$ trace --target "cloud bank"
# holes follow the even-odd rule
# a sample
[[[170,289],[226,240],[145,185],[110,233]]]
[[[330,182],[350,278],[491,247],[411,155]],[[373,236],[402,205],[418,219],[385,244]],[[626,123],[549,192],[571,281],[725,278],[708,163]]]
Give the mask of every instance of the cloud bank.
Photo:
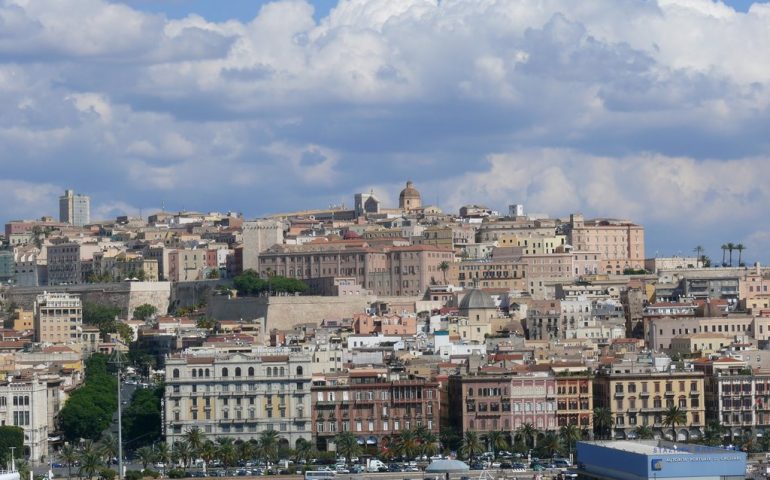
[[[265,5],[251,21],[212,22],[198,14],[175,20],[104,0],[0,0],[0,165],[3,171],[0,217],[7,219],[55,213],[57,192],[69,187],[92,195],[96,213],[106,215],[164,204],[169,208],[240,210],[249,216],[351,201],[352,193],[373,187],[396,193],[404,179],[412,178],[428,200],[450,210],[474,201],[502,209],[510,202],[523,202],[529,211],[629,217],[647,225],[649,252],[688,253],[698,243],[718,257],[718,245],[727,241],[747,243],[746,258],[770,259],[761,249],[770,232],[762,220],[770,182],[770,117],[770,5],[756,3],[744,14],[711,0],[441,0],[341,0],[328,16],[315,21],[311,3],[285,0]]]

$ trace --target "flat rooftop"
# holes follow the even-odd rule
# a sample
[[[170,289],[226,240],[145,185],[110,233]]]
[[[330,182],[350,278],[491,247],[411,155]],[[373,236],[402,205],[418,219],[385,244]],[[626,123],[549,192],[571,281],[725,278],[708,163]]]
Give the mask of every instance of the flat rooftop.
[[[689,444],[682,444],[653,440],[614,440],[612,441],[588,441],[583,443],[591,444],[638,454],[647,455],[673,454],[682,455],[690,455],[706,453],[721,453],[728,454],[732,452],[720,448]]]

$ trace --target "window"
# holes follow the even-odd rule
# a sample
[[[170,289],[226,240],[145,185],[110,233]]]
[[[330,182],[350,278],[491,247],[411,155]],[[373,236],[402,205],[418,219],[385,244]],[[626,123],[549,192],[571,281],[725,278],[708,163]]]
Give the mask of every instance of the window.
[[[299,376],[303,375],[303,370],[302,366],[297,366],[296,369],[296,375]]]
[[[254,369],[253,367],[249,367],[247,372],[249,377],[254,376]]]
[[[172,374],[173,378],[179,378],[180,374],[179,369],[174,369]]]
[[[221,376],[223,377],[227,377],[229,375],[228,368],[224,368],[223,367]]]

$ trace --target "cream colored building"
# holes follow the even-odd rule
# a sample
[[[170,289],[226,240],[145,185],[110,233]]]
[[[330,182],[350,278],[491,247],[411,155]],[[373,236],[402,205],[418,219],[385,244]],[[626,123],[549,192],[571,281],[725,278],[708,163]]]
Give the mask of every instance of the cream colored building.
[[[193,427],[199,427],[205,435],[246,441],[258,437],[261,432],[272,430],[278,431],[279,445],[294,448],[299,439],[311,440],[310,392],[311,380],[311,354],[296,353],[287,348],[274,348],[262,347],[243,353],[226,353],[212,349],[199,349],[168,359],[165,366],[164,423],[163,428],[166,440],[170,445],[179,440]]]
[[[675,441],[695,440],[701,438],[705,422],[704,373],[690,371],[648,372],[626,373],[627,368],[612,365],[595,376],[593,388],[595,408],[609,408],[613,418],[612,439],[626,439],[635,438],[635,429],[639,426],[648,426],[657,438],[672,438],[672,428],[664,424],[666,410],[674,406],[684,411],[686,416],[684,424],[675,426]]]
[[[671,344],[670,353],[675,354],[688,355],[693,354],[708,355],[716,353],[720,350],[729,346],[733,341],[733,337],[727,334],[705,332],[687,335],[679,335],[671,339]]]
[[[63,293],[50,293],[46,292],[37,296],[35,303],[35,316],[34,321],[35,341],[50,343],[76,343],[80,341],[82,326],[82,304],[79,296]]]
[[[671,350],[672,339],[679,335],[690,335],[700,333],[725,334],[733,337],[746,335],[758,340],[768,340],[770,336],[770,317],[756,317],[741,315],[733,316],[707,317],[680,317],[676,318],[666,317],[647,320],[648,324],[646,341],[649,347],[661,351]]]
[[[36,378],[16,379],[0,383],[0,425],[18,426],[24,430],[24,452],[16,452],[17,456],[28,456],[33,464],[37,464],[47,453],[49,427],[48,420],[48,391],[46,382]]]
[[[500,233],[498,237],[498,245],[501,247],[521,247],[524,255],[545,255],[555,253],[557,248],[565,246],[567,238],[566,235],[548,234],[512,231]]]
[[[22,308],[18,308],[14,310],[14,316],[13,329],[18,332],[34,329],[34,322],[35,316],[33,311],[25,310]]]

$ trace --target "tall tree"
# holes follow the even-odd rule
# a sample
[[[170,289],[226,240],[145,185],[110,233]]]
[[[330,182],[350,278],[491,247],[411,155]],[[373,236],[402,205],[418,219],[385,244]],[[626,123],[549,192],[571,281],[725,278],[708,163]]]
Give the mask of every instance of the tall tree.
[[[4,466],[11,460],[11,448],[14,448],[14,456],[20,457],[23,451],[24,435],[23,429],[21,427],[4,425],[0,427],[0,466]]]
[[[594,428],[599,436],[606,439],[610,437],[608,433],[610,430],[613,424],[611,411],[608,408],[601,407],[594,409]]]
[[[218,447],[217,450],[217,455],[224,468],[228,468],[234,465],[236,461],[237,452],[236,451],[235,446],[231,438],[217,438]]]
[[[531,423],[524,423],[517,431],[517,435],[522,438],[525,444],[530,448],[536,448],[538,431]]]
[[[693,250],[696,254],[696,268],[698,268],[703,265],[702,264],[702,258],[704,249],[702,245],[697,245]]]
[[[335,439],[336,451],[340,454],[345,457],[347,464],[350,464],[351,458],[360,454],[361,448],[355,436],[350,432],[341,432],[336,435]]]
[[[279,435],[277,431],[273,430],[268,430],[261,433],[259,437],[259,446],[261,455],[267,460],[273,462],[277,461],[278,455],[278,439]]]
[[[87,442],[84,446],[79,458],[79,470],[78,475],[90,479],[95,476],[96,472],[100,470],[102,461],[100,453],[96,447],[91,442]]]
[[[729,253],[729,266],[732,267],[732,254],[735,249],[735,244],[731,243],[733,242],[728,242],[726,246]]]
[[[463,456],[471,461],[479,454],[483,452],[483,444],[477,432],[473,431],[466,431],[463,437],[462,445],[460,451]]]
[[[722,266],[727,266],[725,258],[726,252],[728,249],[728,245],[726,244],[722,244],[720,248],[721,248],[723,256],[722,259]]]
[[[439,264],[438,269],[442,272],[443,276],[444,283],[446,286],[447,281],[446,274],[450,267],[449,263],[447,261],[443,261]]]
[[[178,441],[173,444],[173,453],[178,460],[182,463],[183,471],[185,473],[191,459],[194,455],[192,449],[190,445],[187,441],[181,440],[183,441]]]
[[[542,447],[546,449],[551,456],[554,456],[562,451],[563,445],[560,436],[552,431],[546,433],[544,438]]]
[[[664,414],[663,419],[663,425],[671,427],[672,431],[672,440],[675,441],[677,440],[676,430],[676,426],[679,425],[685,424],[687,420],[686,412],[677,406],[670,406]]]
[[[405,429],[398,434],[394,440],[393,444],[393,448],[396,454],[407,458],[412,459],[419,453],[420,440],[415,430],[409,429]]]
[[[719,421],[710,421],[706,427],[704,434],[704,442],[708,445],[712,446],[716,446],[721,445],[723,440],[725,428],[721,425]]]
[[[67,466],[68,472],[68,478],[72,479],[72,467],[78,462],[79,458],[79,453],[77,449],[74,444],[70,443],[66,443],[61,449],[59,455],[63,463]]]
[[[573,424],[572,424],[561,427],[560,432],[561,437],[571,453],[575,447],[575,443],[582,438],[582,433],[578,426]]]
[[[157,312],[157,308],[150,304],[142,304],[135,308],[133,312],[133,318],[136,320],[140,320],[145,321],[153,317]]]
[[[651,440],[654,436],[652,429],[648,426],[644,425],[641,425],[636,427],[634,431],[638,439],[643,440]]]
[[[294,459],[295,463],[300,463],[300,462],[308,460],[313,447],[311,442],[301,437],[296,443],[296,447],[294,451]]]
[[[99,442],[99,450],[101,454],[105,459],[106,467],[109,469],[112,458],[117,457],[118,453],[118,440],[115,436],[108,432],[103,434]]]
[[[139,460],[143,467],[143,470],[146,470],[148,466],[153,463],[156,457],[156,453],[151,446],[144,446],[136,449],[136,458]]]
[[[492,451],[495,457],[497,456],[497,452],[501,450],[506,450],[508,447],[508,435],[504,432],[496,430],[495,431],[491,431],[485,434],[484,437],[488,449]]]
[[[741,266],[743,265],[742,258],[742,253],[746,248],[743,244],[740,243],[736,244],[734,248],[737,250],[739,255],[738,260],[738,265]]]
[[[185,441],[189,444],[192,454],[196,456],[199,456],[202,448],[205,441],[205,437],[202,431],[197,427],[191,427],[185,434]]]

